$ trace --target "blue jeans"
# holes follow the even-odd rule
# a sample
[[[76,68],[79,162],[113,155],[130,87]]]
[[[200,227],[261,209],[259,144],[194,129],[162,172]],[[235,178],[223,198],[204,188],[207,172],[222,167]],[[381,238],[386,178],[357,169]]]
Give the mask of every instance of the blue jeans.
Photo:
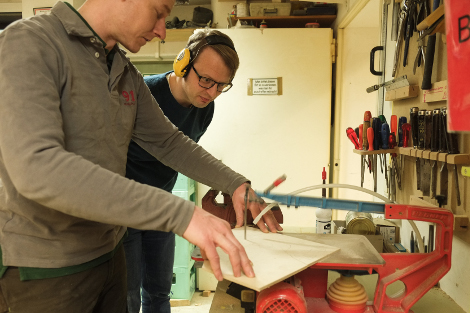
[[[142,313],[170,313],[170,297],[173,275],[173,268],[175,248],[175,235],[171,232],[149,231],[144,231],[128,228],[128,236],[124,242],[127,266],[127,300],[129,313],[139,313],[142,302]]]

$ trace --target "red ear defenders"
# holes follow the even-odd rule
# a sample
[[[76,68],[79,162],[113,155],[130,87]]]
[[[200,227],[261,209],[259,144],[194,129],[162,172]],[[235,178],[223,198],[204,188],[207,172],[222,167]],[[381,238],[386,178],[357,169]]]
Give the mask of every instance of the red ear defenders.
[[[177,56],[174,61],[173,65],[174,73],[179,77],[185,77],[188,73],[191,64],[197,56],[201,48],[207,45],[219,45],[219,44],[227,46],[233,50],[236,51],[231,41],[224,37],[216,35],[210,35],[201,40],[195,47],[195,48],[190,50],[188,47],[184,48]],[[194,51],[194,54],[190,51]]]

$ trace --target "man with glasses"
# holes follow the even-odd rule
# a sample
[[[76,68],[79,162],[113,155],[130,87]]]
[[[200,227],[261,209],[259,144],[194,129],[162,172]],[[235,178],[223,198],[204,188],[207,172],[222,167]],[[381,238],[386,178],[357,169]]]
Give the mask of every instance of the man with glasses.
[[[162,74],[145,77],[145,81],[163,112],[172,123],[188,137],[197,142],[205,132],[212,120],[214,109],[214,101],[221,93],[229,90],[232,86],[232,82],[239,65],[239,60],[232,41],[227,35],[212,29],[205,29],[194,34],[190,37],[182,54],[186,53],[187,61],[181,66],[177,57],[174,66],[175,70]],[[130,313],[139,313],[142,299],[142,313],[169,313],[175,248],[175,234],[171,232],[151,231],[128,228],[129,235],[124,242],[128,273],[128,308]],[[129,146],[126,177],[171,192],[175,184],[178,172],[163,164],[132,140]]]

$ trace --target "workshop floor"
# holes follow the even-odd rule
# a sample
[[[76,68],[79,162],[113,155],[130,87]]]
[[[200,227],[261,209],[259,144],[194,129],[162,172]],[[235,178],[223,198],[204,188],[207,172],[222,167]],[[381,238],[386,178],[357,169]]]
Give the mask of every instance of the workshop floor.
[[[193,296],[189,306],[180,306],[172,307],[171,310],[172,313],[207,313],[209,312],[214,295],[214,292],[210,292],[212,293],[207,297],[203,297],[202,295],[202,291],[196,290],[196,291]]]

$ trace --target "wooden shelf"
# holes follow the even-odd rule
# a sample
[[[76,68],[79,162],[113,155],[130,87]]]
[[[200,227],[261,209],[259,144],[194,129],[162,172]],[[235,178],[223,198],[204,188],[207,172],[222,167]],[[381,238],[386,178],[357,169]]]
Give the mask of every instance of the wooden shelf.
[[[254,16],[231,18],[234,26],[237,20],[246,21],[252,21],[255,26],[259,27],[259,24],[264,20],[267,24],[267,28],[305,28],[306,23],[319,23],[321,28],[329,28],[332,24],[336,18],[336,15],[317,15],[313,16],[264,16],[252,17]]]
[[[398,148],[381,150],[367,151],[354,149],[353,152],[360,155],[372,155],[392,153],[396,153],[402,155],[418,158],[428,159],[441,162],[445,162],[449,164],[455,164],[459,165],[464,164],[470,164],[470,154],[452,154],[436,152],[432,152],[429,150],[423,150],[411,148],[396,147]]]
[[[385,149],[369,151],[367,150],[360,150],[354,149],[353,152],[360,155],[374,155],[392,153],[398,153],[398,149],[396,148],[394,149]]]

